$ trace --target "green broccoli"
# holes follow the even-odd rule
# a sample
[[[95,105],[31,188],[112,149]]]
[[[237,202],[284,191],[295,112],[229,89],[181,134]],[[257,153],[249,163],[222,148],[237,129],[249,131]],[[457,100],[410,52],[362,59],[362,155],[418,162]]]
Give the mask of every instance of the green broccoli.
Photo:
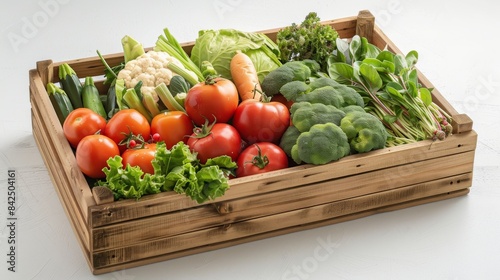
[[[300,61],[290,61],[275,69],[265,76],[261,84],[261,87],[264,93],[268,96],[272,96],[276,94],[280,93],[280,88],[287,83],[293,81],[308,81],[311,75],[311,69],[304,63]]]
[[[362,96],[355,90],[343,84],[339,83],[333,79],[326,77],[321,77],[313,80],[310,84],[312,90],[326,86],[330,86],[343,97],[343,104],[340,106],[343,107],[350,105],[357,105],[363,107],[365,106]]]
[[[299,95],[308,93],[311,89],[309,85],[306,82],[302,81],[292,81],[285,84],[280,88],[279,92],[289,101],[295,101]]]
[[[343,96],[331,86],[325,86],[323,87],[317,88],[304,94],[300,94],[296,96],[295,102],[299,102],[320,103],[326,105],[331,105],[337,108],[341,108],[345,104]]]
[[[330,122],[340,126],[341,119],[344,118],[345,114],[343,111],[331,105],[327,105],[320,103],[299,102],[295,102],[290,109],[292,121],[293,125],[301,132],[305,132],[309,130],[313,125],[317,124],[321,124]]]
[[[310,131],[301,133],[297,139],[297,143],[293,146],[291,151],[293,160],[298,164],[303,162],[317,165],[320,164],[325,164],[339,159],[350,154],[350,147],[345,134],[340,127],[332,123],[326,123],[324,124],[317,124],[311,127]]]
[[[343,111],[347,114],[348,113],[352,111],[366,112],[364,108],[360,106],[356,105],[348,105],[348,106],[340,108]]]
[[[290,125],[287,129],[282,136],[279,145],[283,150],[289,157],[292,157],[291,153],[292,147],[296,144],[297,140],[301,133],[294,125]]]
[[[343,119],[341,120],[340,127],[347,136],[351,149],[356,152],[361,153],[385,147],[385,145],[388,135],[387,131],[381,121],[376,117],[368,113],[353,110],[347,113]]]

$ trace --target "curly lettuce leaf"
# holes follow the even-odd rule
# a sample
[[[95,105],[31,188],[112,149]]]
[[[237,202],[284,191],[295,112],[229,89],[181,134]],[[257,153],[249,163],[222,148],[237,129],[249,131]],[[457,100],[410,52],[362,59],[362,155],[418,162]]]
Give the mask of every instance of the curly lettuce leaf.
[[[123,166],[121,156],[116,156],[108,160],[108,167],[103,169],[106,176],[105,181],[98,181],[96,185],[108,187],[113,193],[116,200],[133,198],[138,199],[144,195],[157,193],[167,191],[174,191],[180,194],[184,194],[199,203],[214,199],[223,195],[229,187],[229,175],[234,173],[234,171],[237,167],[236,163],[228,156],[223,156],[209,159],[206,164],[201,165],[195,153],[191,152],[188,146],[181,141],[168,150],[164,142],[158,142],[155,157],[152,162],[154,169],[154,174],[144,173],[139,167]]]

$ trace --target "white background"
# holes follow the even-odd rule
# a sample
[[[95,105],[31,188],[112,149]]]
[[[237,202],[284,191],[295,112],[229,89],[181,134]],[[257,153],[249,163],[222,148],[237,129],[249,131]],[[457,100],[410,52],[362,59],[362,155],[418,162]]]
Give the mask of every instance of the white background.
[[[498,123],[500,118],[499,23],[497,18],[500,5],[490,0],[463,1],[397,0],[355,1],[325,0],[321,1],[231,0],[186,1],[114,1],[32,0],[28,1],[2,1],[0,5],[0,83],[2,87],[0,109],[0,279],[113,279],[118,280],[153,279],[448,279],[500,279],[500,193]],[[377,17],[377,23],[404,53],[415,49],[420,53],[419,68],[459,112],[468,114],[474,121],[474,128],[479,134],[471,193],[466,196],[287,235],[145,266],[97,276],[91,274],[83,254],[60,203],[32,135],[28,84],[28,70],[34,68],[37,61],[48,59],[59,61],[94,56],[98,48],[103,54],[121,52],[120,39],[127,33],[149,47],[153,45],[164,27],[168,27],[180,42],[193,41],[199,29],[234,28],[251,32],[300,22],[309,11],[316,11],[323,20],[352,16],[368,8]],[[17,273],[7,272],[6,186],[8,168],[15,168],[18,177],[17,186]],[[316,253],[325,241],[335,245],[320,258]]]

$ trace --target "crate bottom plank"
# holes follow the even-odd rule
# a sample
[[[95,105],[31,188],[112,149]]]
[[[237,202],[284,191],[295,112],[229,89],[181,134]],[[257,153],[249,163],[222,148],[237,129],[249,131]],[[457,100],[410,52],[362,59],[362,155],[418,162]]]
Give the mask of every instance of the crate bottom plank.
[[[248,236],[257,235],[278,230],[331,219],[384,207],[399,204],[433,196],[451,193],[457,191],[467,189],[471,186],[472,178],[472,173],[467,173],[395,189],[319,205],[272,215],[224,225],[147,242],[130,246],[93,253],[92,258],[93,267],[97,269],[147,258],[191,249],[209,244],[224,243],[236,239],[246,238]]]

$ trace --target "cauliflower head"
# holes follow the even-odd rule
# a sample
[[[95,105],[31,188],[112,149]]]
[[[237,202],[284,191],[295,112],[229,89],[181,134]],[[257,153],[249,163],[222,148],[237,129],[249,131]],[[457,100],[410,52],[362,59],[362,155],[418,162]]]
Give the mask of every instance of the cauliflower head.
[[[126,88],[134,88],[140,80],[142,83],[141,92],[149,92],[153,93],[156,86],[162,83],[169,85],[172,77],[177,74],[168,68],[168,64],[172,63],[182,68],[185,68],[180,61],[174,57],[170,56],[168,53],[160,51],[149,51],[134,59],[129,61],[119,73],[117,79],[124,79]],[[195,73],[189,70],[184,69],[196,79],[198,78]]]

